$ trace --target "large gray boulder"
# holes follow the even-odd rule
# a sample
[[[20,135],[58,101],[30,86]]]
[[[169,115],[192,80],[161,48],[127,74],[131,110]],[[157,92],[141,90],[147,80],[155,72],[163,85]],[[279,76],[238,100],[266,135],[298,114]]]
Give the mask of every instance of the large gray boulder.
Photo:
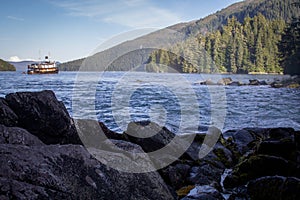
[[[128,140],[132,142],[141,146],[145,152],[152,152],[160,149],[169,144],[175,136],[175,134],[170,131],[166,128],[165,127],[161,127],[157,124],[153,122],[147,121],[141,121],[139,122],[130,122],[128,125],[126,132],[124,133]]]
[[[2,124],[6,126],[16,126],[18,123],[18,117],[14,112],[8,105],[8,104],[4,98],[0,98],[0,124]]]
[[[115,170],[93,158],[89,152],[81,145],[59,145],[27,146],[21,145],[1,144],[0,147],[0,178],[0,195],[1,199],[103,199],[107,200],[112,199],[128,199],[132,200],[147,199],[174,199],[174,198],[157,172],[141,173],[128,173]],[[119,147],[132,152],[132,151],[141,152],[136,146],[124,141],[117,141]]]
[[[265,177],[259,178],[249,182],[248,187],[248,191],[251,198],[251,199],[262,200],[268,199],[269,200],[275,200],[279,199],[292,200],[300,199],[300,179],[295,177],[272,176],[267,176]]]
[[[31,134],[26,130],[18,127],[7,127],[3,125],[0,124],[0,144],[8,144],[25,145],[29,146],[38,145],[43,145],[43,143],[35,136]]]
[[[67,144],[71,143],[76,144],[80,144],[81,142],[78,136],[72,119],[69,115],[63,103],[57,100],[55,94],[51,91],[43,91],[39,92],[24,92],[8,94],[6,97],[6,101],[9,107],[18,117],[18,126],[26,129],[31,133],[35,135],[46,144]]]

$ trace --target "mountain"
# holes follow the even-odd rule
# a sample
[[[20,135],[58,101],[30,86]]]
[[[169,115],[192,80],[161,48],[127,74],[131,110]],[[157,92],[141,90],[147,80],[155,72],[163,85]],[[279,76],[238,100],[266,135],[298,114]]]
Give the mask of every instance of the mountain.
[[[199,34],[206,35],[220,29],[227,24],[228,19],[234,17],[239,23],[243,23],[245,18],[248,17],[252,18],[256,16],[260,13],[268,20],[280,19],[289,22],[300,11],[291,4],[297,0],[247,0],[236,3],[211,15],[199,20],[195,20],[191,22],[177,24],[146,35],[133,40],[127,41],[123,43],[85,58],[60,64],[60,70],[78,70],[81,65],[81,70],[87,71],[92,70],[96,71],[111,70],[129,70],[144,64],[148,62],[150,56],[153,51],[162,49],[167,50],[173,45],[183,43],[192,38],[197,38]]]
[[[1,59],[0,60],[0,71],[16,71],[16,68],[11,64]]]

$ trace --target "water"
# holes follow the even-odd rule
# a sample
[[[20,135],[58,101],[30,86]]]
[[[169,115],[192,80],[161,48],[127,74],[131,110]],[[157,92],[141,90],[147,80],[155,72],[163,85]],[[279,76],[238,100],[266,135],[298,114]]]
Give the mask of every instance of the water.
[[[112,72],[107,72],[103,74],[83,72],[63,72],[51,75],[28,75],[17,72],[1,72],[0,77],[0,96],[3,97],[9,93],[25,91],[53,90],[59,100],[63,101],[69,112],[74,118],[87,118],[96,119],[103,122],[111,129],[120,132],[124,131],[129,121],[150,120],[166,126],[176,133],[201,131],[212,125],[219,127],[223,130],[236,129],[247,127],[290,127],[300,130],[300,90],[283,88],[275,89],[268,86],[205,86],[196,84],[203,80],[210,79],[216,82],[221,78],[230,76],[233,80],[248,83],[249,79],[257,79],[269,82],[287,77],[278,75],[221,75],[177,74],[160,74],[137,72],[132,73]]]

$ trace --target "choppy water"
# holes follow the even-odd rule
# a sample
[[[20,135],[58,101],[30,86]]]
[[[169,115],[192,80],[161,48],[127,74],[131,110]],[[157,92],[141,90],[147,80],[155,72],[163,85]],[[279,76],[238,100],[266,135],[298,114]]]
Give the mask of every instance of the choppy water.
[[[71,115],[76,118],[96,118],[112,129],[122,133],[129,121],[146,120],[151,120],[167,127],[178,133],[200,131],[211,125],[215,125],[224,130],[248,127],[292,127],[300,131],[300,90],[283,88],[275,89],[268,86],[205,86],[196,84],[209,78],[216,82],[223,77],[230,77],[235,81],[241,81],[246,83],[251,79],[257,79],[271,82],[275,79],[282,79],[287,77],[276,75],[221,75],[177,74],[160,74],[136,72],[128,73],[115,72],[95,73],[79,72],[62,72],[52,75],[26,75],[19,72],[1,72],[0,77],[0,96],[4,97],[7,93],[26,91],[54,90],[58,99],[63,101]]]

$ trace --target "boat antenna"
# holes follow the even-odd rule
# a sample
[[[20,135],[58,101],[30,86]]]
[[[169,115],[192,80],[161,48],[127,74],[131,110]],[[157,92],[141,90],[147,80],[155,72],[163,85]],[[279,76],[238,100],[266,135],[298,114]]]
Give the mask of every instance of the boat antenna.
[[[41,61],[41,49],[39,49],[39,61]]]

